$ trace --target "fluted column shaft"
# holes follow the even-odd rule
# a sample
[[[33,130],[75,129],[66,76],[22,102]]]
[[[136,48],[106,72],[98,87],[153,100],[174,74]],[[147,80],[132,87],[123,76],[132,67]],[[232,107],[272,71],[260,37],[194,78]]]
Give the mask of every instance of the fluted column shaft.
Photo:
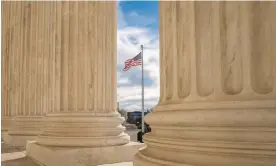
[[[137,154],[134,161],[134,166],[163,165],[191,165],[195,166],[220,165],[255,166],[260,165],[272,166],[276,164],[276,135],[275,131],[276,125],[276,52],[276,24],[275,20],[276,10],[276,3],[272,2],[160,2],[160,51],[161,83],[160,88],[161,92],[159,104],[155,107],[154,112],[146,117],[146,122],[150,124],[152,132],[144,137],[147,148]]]
[[[1,51],[2,65],[1,63],[2,69],[1,67],[2,85],[1,98],[2,102],[1,107],[1,121],[2,131],[6,131],[10,128],[12,115],[12,112],[10,100],[10,89],[14,88],[13,87],[9,82],[10,82],[10,77],[11,73],[9,73],[11,66],[12,59],[11,58],[11,38],[13,35],[12,27],[9,26],[9,22],[11,21],[11,17],[12,11],[9,10],[10,7],[9,2],[2,2],[7,4],[3,5],[2,6],[2,33],[1,38],[2,42]],[[4,11],[4,7],[6,7],[5,9]]]
[[[6,54],[2,55],[3,58],[7,56],[8,60],[5,67],[8,71],[7,74],[7,83],[8,89],[7,96],[4,100],[8,100],[7,109],[13,111],[13,118],[11,127],[9,130],[9,135],[31,136],[35,136],[39,134],[42,127],[43,117],[46,111],[53,109],[50,93],[52,84],[50,78],[54,69],[49,62],[52,56],[51,52],[53,48],[51,48],[52,41],[54,36],[51,27],[51,21],[50,16],[53,15],[53,2],[3,2],[4,17],[11,17],[5,21],[5,28],[9,33],[9,40],[5,42],[7,49]]]
[[[129,137],[124,132],[125,128],[121,126],[123,120],[116,110],[116,34],[117,30],[116,13],[116,2],[56,2],[55,21],[53,28],[55,32],[55,57],[53,63],[55,67],[54,84],[54,109],[47,114],[44,132],[38,137],[37,142],[39,144],[55,146],[104,146],[125,144],[129,142]]]
[[[3,84],[2,99],[3,103],[2,108],[2,119],[4,129],[8,129],[10,130],[13,125],[11,117],[15,117],[20,109],[20,80],[21,54],[20,50],[21,46],[21,37],[20,39],[21,31],[20,27],[21,21],[21,9],[22,3],[7,2],[3,2],[2,7],[3,28],[2,31],[2,47],[2,76]]]

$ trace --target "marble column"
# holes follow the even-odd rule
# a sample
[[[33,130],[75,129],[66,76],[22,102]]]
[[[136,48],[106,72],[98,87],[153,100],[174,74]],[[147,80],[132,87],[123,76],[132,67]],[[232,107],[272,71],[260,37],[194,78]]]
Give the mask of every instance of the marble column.
[[[10,106],[13,113],[12,123],[7,135],[4,136],[4,141],[15,146],[25,146],[27,140],[35,140],[35,138],[41,131],[43,124],[43,117],[47,111],[53,109],[51,96],[52,88],[53,87],[49,76],[53,73],[53,68],[49,60],[52,56],[51,52],[53,48],[50,44],[54,38],[51,31],[52,19],[46,19],[53,15],[53,3],[49,2],[3,2],[4,10],[11,15],[6,25],[11,29],[12,35],[10,43],[7,43],[10,48],[9,58],[11,62],[8,73],[10,75],[10,82],[7,86],[13,86],[7,97],[8,101],[11,102]]]
[[[120,125],[124,121],[117,112],[116,101],[116,34],[117,30],[116,15],[116,2],[64,2],[60,3],[56,3],[56,15],[55,28],[56,32],[55,49],[55,58],[53,62],[56,70],[55,75],[55,92],[54,99],[56,108],[47,114],[45,127],[43,133],[37,138],[37,143],[44,145],[59,146],[101,146],[122,145],[129,142],[129,136],[124,133],[125,128]]]
[[[9,93],[8,93],[11,88],[11,84],[9,84],[10,72],[9,74],[10,68],[11,57],[10,53],[11,49],[10,45],[11,41],[10,39],[12,35],[13,35],[12,30],[8,25],[11,17],[11,11],[6,9],[4,11],[4,6],[7,8],[10,6],[2,5],[2,30],[1,41],[2,39],[1,45],[2,49],[1,50],[1,57],[2,61],[1,66],[2,83],[1,92],[1,128],[1,135],[3,134],[2,132],[6,132],[10,128],[12,117],[12,111],[10,107]],[[4,4],[9,2],[3,2]]]
[[[136,155],[134,161],[134,166],[162,166],[166,165],[175,166],[208,166],[212,165],[228,166],[232,165],[239,166],[276,166],[276,44],[276,2],[159,2],[160,20],[160,68],[161,91],[160,100],[154,111],[146,117],[146,122],[150,124],[152,132],[143,136],[147,147]]]
[[[3,91],[1,91],[3,104],[2,105],[2,126],[6,131],[12,129],[12,117],[14,117],[19,109],[19,103],[18,105],[19,99],[19,66],[18,64],[20,57],[18,53],[20,46],[19,42],[20,40],[20,29],[16,27],[20,24],[20,4],[11,2],[3,2],[2,7],[3,28],[2,31],[2,60],[2,85]],[[2,138],[6,141],[5,136],[8,132],[5,132]]]
[[[27,145],[27,152],[29,156],[46,165],[95,165],[127,161],[131,161],[133,156],[141,146],[137,143],[130,143],[130,137],[124,133],[125,128],[121,125],[124,120],[117,111],[116,99],[117,95],[116,90],[116,61],[117,19],[117,13],[116,2],[89,2],[55,2],[55,18],[53,29],[55,32],[55,39],[52,44],[54,45],[54,57],[51,61],[55,68],[53,93],[54,99],[54,109],[49,111],[46,115],[43,131],[36,139],[36,143],[30,142]]]

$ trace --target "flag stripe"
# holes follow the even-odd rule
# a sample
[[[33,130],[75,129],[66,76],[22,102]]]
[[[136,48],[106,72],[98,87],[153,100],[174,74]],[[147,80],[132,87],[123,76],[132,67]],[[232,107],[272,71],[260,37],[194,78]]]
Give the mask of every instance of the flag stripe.
[[[132,67],[134,66],[138,66],[142,64],[142,57],[141,52],[133,58],[131,59],[126,60],[125,63],[125,69],[124,67],[123,71],[127,71],[128,70]]]

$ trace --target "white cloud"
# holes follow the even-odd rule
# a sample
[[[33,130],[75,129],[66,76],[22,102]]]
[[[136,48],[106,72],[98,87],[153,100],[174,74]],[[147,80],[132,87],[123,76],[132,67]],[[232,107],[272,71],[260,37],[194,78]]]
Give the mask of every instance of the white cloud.
[[[126,19],[132,24],[136,25],[139,24],[139,26],[147,26],[153,24],[157,22],[157,18],[152,17],[150,16],[146,16],[138,14],[136,11],[133,11],[131,12],[126,15]]]
[[[119,99],[121,102],[125,102],[129,100],[137,100],[141,99],[141,87],[136,86],[132,86],[132,87],[120,87],[120,91],[121,93],[119,95]],[[158,86],[153,86],[155,87],[145,87],[144,90],[144,98],[145,100],[158,99],[158,95],[156,94],[159,94],[159,88],[156,87]],[[129,89],[131,88],[131,90]]]
[[[142,26],[129,26],[125,19],[125,15],[122,11],[118,3],[118,24],[119,22],[117,37],[117,46],[118,56],[117,61],[118,65],[117,72],[117,83],[118,87],[117,92],[118,99],[117,99],[120,103],[120,107],[128,110],[129,111],[134,111],[141,110],[141,89],[140,82],[133,84],[133,81],[137,81],[136,79],[131,81],[133,75],[138,77],[141,74],[140,67],[136,67],[131,69],[127,72],[122,72],[125,60],[132,58],[140,52],[140,45],[143,44],[145,49],[144,50],[144,69],[145,79],[153,80],[153,84],[150,86],[145,86],[144,92],[145,102],[145,108],[150,108],[156,105],[159,99],[159,47],[158,34],[154,33],[148,28]],[[147,19],[147,16],[141,16],[134,11],[127,17],[137,17]]]

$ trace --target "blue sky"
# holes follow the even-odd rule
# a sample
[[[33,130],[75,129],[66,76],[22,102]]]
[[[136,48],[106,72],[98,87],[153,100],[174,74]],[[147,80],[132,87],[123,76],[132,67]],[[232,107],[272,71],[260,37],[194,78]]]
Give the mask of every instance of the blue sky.
[[[147,2],[143,1],[134,1],[130,2],[124,1],[125,2],[120,2],[121,11],[124,15],[125,16],[125,20],[128,24],[130,26],[136,26],[148,28],[153,31],[157,32],[158,30],[158,1],[151,1]]]
[[[118,4],[118,22],[117,49],[118,53],[117,64],[117,99],[120,103],[120,108],[123,108],[129,111],[134,111],[141,110],[141,67],[135,67],[126,72],[122,71],[124,65],[124,61],[135,56],[139,53],[141,44],[143,44],[145,48],[144,53],[144,68],[145,90],[145,108],[151,108],[157,104],[159,97],[159,45],[158,22],[158,1],[120,1]]]

